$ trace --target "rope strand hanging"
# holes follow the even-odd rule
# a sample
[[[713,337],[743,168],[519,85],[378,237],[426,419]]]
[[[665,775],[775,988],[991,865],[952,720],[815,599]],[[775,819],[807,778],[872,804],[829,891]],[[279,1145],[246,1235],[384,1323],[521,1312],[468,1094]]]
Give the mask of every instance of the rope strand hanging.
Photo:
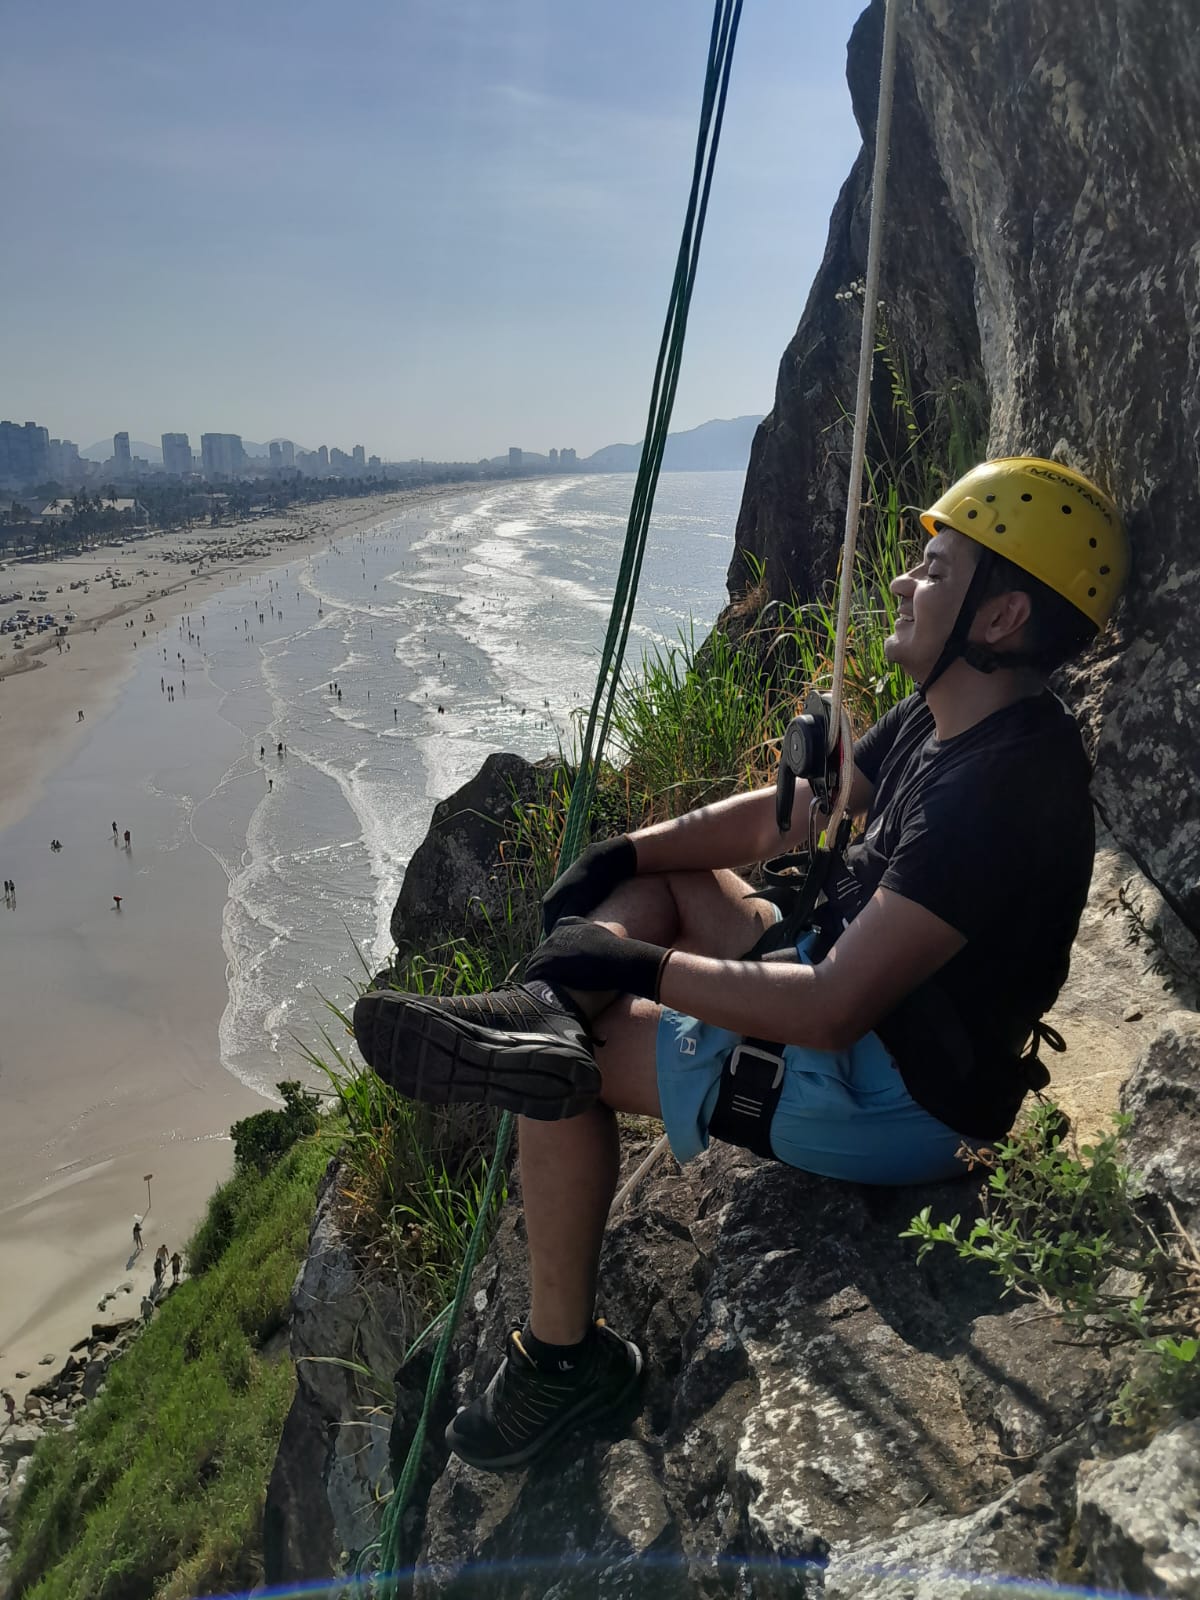
[[[853,433],[842,551],[839,570],[837,617],[831,695],[830,738],[840,743],[841,761],[836,803],[826,835],[834,839],[846,810],[853,773],[852,734],[844,708],[844,687],[855,557],[862,502],[862,489],[875,341],[897,45],[899,0],[885,0],[885,5],[868,240]]]

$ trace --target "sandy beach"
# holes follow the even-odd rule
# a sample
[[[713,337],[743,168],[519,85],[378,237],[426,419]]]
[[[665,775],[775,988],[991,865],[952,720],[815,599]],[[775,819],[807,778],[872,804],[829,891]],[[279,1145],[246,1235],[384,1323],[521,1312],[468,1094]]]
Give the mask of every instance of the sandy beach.
[[[76,614],[61,653],[49,632],[15,651],[12,635],[0,636],[0,750],[21,752],[20,760],[0,760],[0,831],[28,810],[46,777],[78,743],[84,730],[76,713],[94,717],[110,704],[136,661],[136,654],[186,608],[194,609],[230,585],[353,531],[359,531],[422,502],[455,493],[453,485],[300,506],[286,514],[217,528],[202,527],[104,544],[80,556],[0,562],[0,592],[45,590],[50,598],[43,604],[21,601],[29,610]],[[118,569],[128,587],[113,588],[103,572]],[[69,588],[80,580],[89,583],[89,593]],[[201,550],[205,558],[198,572],[191,570]],[[6,606],[0,615],[12,615],[15,607]]]
[[[136,1315],[160,1244],[182,1248],[214,1187],[233,1170],[229,1125],[268,1104],[223,1069],[215,1037],[227,995],[221,919],[229,885],[211,851],[142,795],[145,748],[186,767],[188,785],[219,784],[244,739],[217,715],[218,696],[193,677],[184,740],[154,674],[133,675],[139,660],[176,640],[180,615],[198,612],[221,591],[454,490],[442,488],[301,507],[296,514],[227,528],[161,535],[54,561],[5,563],[0,591],[46,589],[50,599],[32,609],[76,613],[61,653],[49,634],[15,654],[6,635],[0,653],[0,850],[18,894],[0,916],[0,1380],[19,1399],[96,1323]],[[131,1223],[144,1214],[144,1252],[134,1256]],[[114,589],[101,573],[119,567],[131,586]],[[207,556],[198,574],[190,570],[201,543]],[[91,593],[68,587],[83,578]]]

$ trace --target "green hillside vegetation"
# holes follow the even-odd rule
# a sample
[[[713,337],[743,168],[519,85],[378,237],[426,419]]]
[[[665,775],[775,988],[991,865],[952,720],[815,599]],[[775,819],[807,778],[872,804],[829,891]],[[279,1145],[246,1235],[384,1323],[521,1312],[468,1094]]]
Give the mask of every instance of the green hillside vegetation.
[[[318,1181],[328,1163],[328,1146],[311,1138],[296,1145],[265,1176],[249,1165],[215,1193],[188,1255],[193,1275],[169,1295],[143,1334],[110,1370],[105,1391],[82,1411],[75,1432],[49,1435],[40,1445],[15,1519],[12,1570],[13,1595],[31,1600],[170,1600],[249,1587],[261,1577],[256,1556],[265,1488],[295,1384],[284,1340],[290,1289],[305,1250]]]

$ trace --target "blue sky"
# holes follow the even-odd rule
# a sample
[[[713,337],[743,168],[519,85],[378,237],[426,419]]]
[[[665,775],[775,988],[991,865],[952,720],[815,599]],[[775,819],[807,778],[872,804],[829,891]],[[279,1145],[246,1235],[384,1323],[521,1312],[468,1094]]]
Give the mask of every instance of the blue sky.
[[[165,430],[238,432],[248,438],[365,446],[388,457],[474,458],[506,449],[573,445],[581,452],[639,437],[688,187],[711,12],[708,0],[402,0],[389,4],[211,0],[202,6],[59,0],[6,8],[0,70],[0,212],[6,237],[0,313],[0,416],[34,419],[85,446],[120,427],[153,442]],[[746,0],[674,426],[769,409],[778,361],[798,319],[823,249],[830,210],[859,145],[844,79],[845,44],[862,0]]]

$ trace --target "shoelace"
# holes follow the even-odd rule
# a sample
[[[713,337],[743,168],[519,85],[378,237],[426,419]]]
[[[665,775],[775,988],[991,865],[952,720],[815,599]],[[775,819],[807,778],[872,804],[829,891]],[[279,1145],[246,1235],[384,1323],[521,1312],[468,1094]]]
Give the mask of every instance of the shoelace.
[[[544,1024],[548,1021],[572,1024],[586,1034],[591,1032],[581,1016],[566,1007],[550,1007],[523,986],[508,986],[474,995],[436,997],[438,1005],[475,1022],[482,1017],[499,1021],[505,1026],[521,1031]]]
[[[514,986],[472,995],[438,997],[439,1002],[447,1010],[461,1013],[474,1018],[480,1015],[500,1019],[511,1024],[526,1024],[533,1016],[542,1021],[543,1010],[532,995]]]

